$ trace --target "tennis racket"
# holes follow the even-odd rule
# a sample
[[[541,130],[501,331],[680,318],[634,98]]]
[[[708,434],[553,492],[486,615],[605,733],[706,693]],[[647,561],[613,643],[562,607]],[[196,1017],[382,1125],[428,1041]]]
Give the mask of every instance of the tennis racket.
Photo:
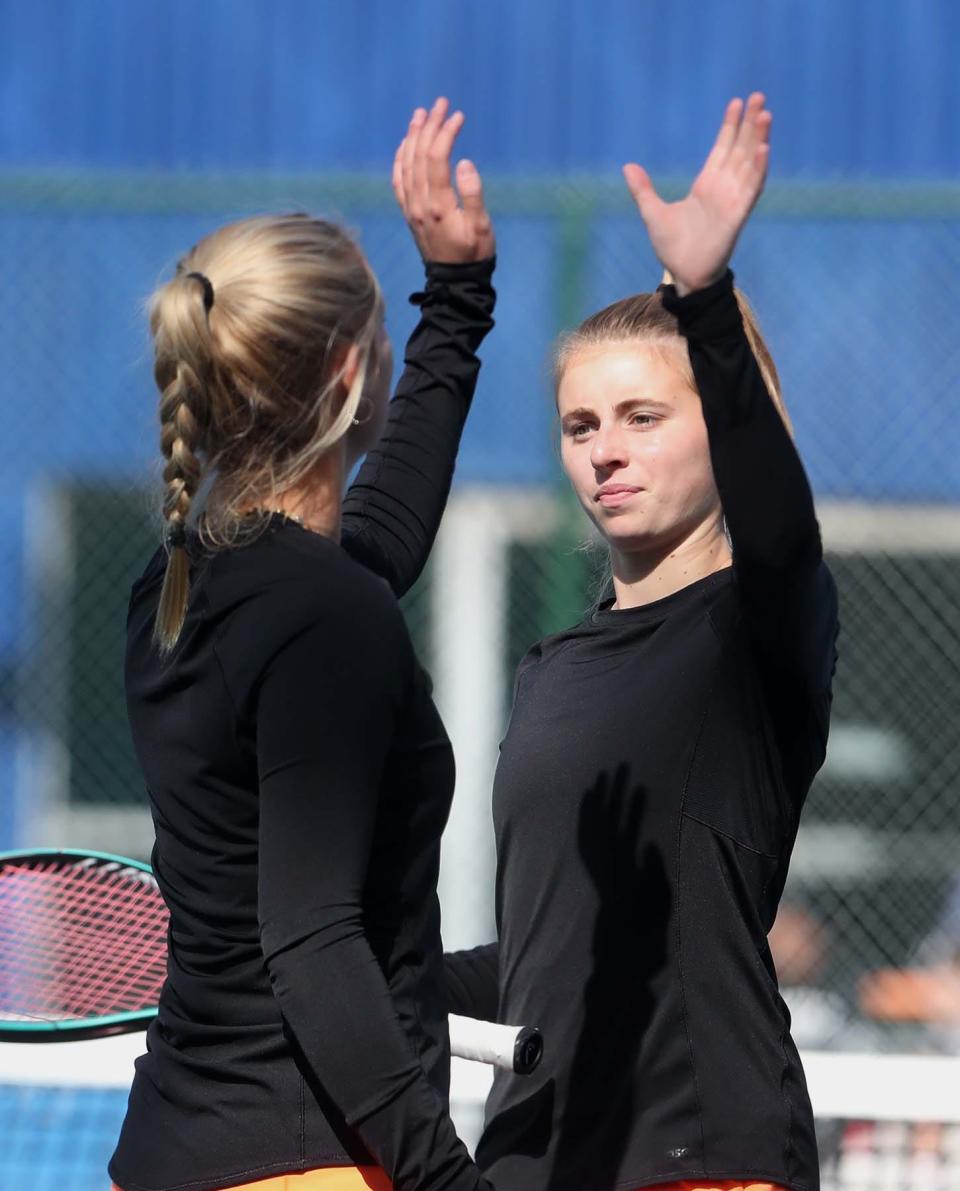
[[[145,1028],[156,1015],[160,990],[166,975],[168,914],[150,865],[103,853],[64,849],[0,852],[0,1041],[38,1042],[101,1037]],[[452,1054],[525,1075],[535,1069],[542,1054],[542,1037],[534,1028],[505,1026],[452,1015],[449,1020]]]

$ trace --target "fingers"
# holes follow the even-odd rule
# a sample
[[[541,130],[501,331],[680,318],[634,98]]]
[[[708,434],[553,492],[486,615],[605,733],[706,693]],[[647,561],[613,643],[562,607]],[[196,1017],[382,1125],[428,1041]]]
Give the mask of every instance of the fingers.
[[[461,204],[466,218],[470,221],[475,235],[479,237],[489,235],[491,228],[491,221],[486,208],[481,177],[474,163],[467,158],[457,162],[456,173],[456,182]]]
[[[766,122],[766,132],[764,138],[754,151],[753,160],[750,167],[755,175],[758,193],[763,189],[768,171],[770,147],[769,142],[769,131],[772,121],[772,117],[768,112],[768,118]]]
[[[468,159],[462,159],[457,163],[456,172],[457,187],[464,210],[473,216],[484,211],[484,202],[482,182],[479,172],[473,162]]]
[[[440,97],[434,103],[420,129],[413,158],[413,207],[418,217],[423,219],[431,214],[430,185],[428,169],[429,155],[434,141],[446,117],[448,105],[446,98]]]
[[[752,162],[758,145],[763,143],[764,132],[769,132],[769,120],[764,119],[770,115],[765,112],[765,96],[759,92],[753,92],[748,99],[732,150],[742,161]]]
[[[403,210],[409,222],[412,218],[412,209],[414,193],[413,164],[417,141],[421,127],[426,117],[426,111],[422,108],[417,108],[414,112],[409,125],[407,134],[401,146],[400,152],[401,162],[401,184],[404,195]]]
[[[743,103],[739,98],[734,98],[728,104],[725,110],[724,116],[714,144],[708,156],[704,168],[722,166],[725,162],[736,141],[740,126]]]
[[[393,163],[391,180],[394,193],[402,212],[406,214],[406,197],[403,182],[403,158],[406,142],[406,138],[401,142],[396,151]]]
[[[742,126],[738,134],[737,141],[729,160],[738,181],[746,190],[750,208],[756,203],[764,187],[769,161],[769,143],[772,115],[765,107],[765,97],[759,92],[751,95],[747,103]]]
[[[450,158],[453,144],[464,122],[463,112],[456,111],[444,121],[426,152],[429,199],[431,216],[439,219],[457,204],[451,181]]]
[[[766,107],[765,96],[760,92],[753,92],[744,104],[741,99],[733,99],[727,106],[722,124],[713,148],[695,184],[695,188],[712,187],[723,179],[737,186],[746,205],[745,210],[749,211],[757,200],[764,187],[769,161],[769,143],[772,115]]]
[[[773,119],[772,113],[768,110],[761,110],[758,114],[756,121],[756,135],[752,158],[752,167],[765,177],[769,161],[770,135]]]
[[[451,174],[451,153],[465,120],[463,113],[458,111],[448,114],[449,102],[441,96],[428,112],[420,107],[415,111],[406,135],[395,156],[392,177],[394,191],[424,259],[452,261],[482,259],[495,252],[493,226],[486,209],[480,176],[472,162],[463,159],[456,167],[456,189]]]
[[[704,173],[709,170],[726,167],[739,172],[765,172],[767,156],[761,147],[768,143],[772,116],[765,106],[765,96],[759,92],[753,92],[745,103],[737,97],[728,103],[718,135],[704,166]]]
[[[639,165],[635,163],[629,163],[623,166],[623,176],[644,221],[648,222],[662,202],[657,193],[646,171]]]

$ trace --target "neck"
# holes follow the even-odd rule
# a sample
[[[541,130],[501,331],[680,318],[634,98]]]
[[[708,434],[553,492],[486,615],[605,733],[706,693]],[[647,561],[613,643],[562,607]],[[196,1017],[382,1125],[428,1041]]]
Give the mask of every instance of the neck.
[[[732,556],[720,519],[702,527],[681,541],[662,546],[650,551],[634,551],[611,548],[615,597],[614,608],[621,609],[641,606],[666,597],[696,581],[732,565]]]
[[[342,498],[346,470],[343,449],[335,449],[324,456],[311,475],[300,484],[277,495],[269,506],[270,511],[278,512],[297,521],[310,530],[339,542],[341,532]]]

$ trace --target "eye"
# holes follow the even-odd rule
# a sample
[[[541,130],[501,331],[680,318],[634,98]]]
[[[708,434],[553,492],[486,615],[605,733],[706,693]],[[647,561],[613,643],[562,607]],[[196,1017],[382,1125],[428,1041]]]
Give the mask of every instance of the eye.
[[[590,423],[583,421],[566,424],[564,428],[564,432],[567,436],[575,439],[585,437],[592,427]]]
[[[629,423],[642,426],[651,426],[655,424],[657,419],[653,414],[639,412],[632,415]]]

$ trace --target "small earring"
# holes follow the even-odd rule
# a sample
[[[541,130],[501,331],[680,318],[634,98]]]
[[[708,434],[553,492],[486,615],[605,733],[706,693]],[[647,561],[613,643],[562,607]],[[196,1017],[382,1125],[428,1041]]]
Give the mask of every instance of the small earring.
[[[352,425],[355,426],[359,426],[360,422],[359,418],[354,417],[352,420]]]

